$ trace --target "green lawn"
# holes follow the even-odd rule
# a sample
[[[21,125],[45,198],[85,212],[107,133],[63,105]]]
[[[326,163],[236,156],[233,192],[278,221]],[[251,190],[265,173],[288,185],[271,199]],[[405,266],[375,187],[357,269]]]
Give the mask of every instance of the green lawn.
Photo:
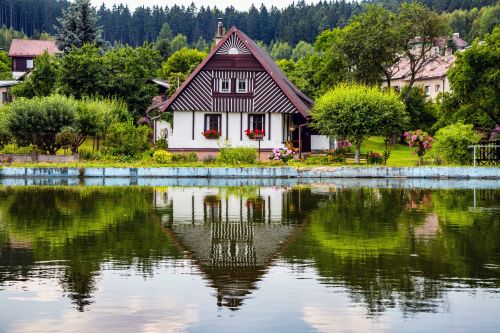
[[[394,146],[388,146],[391,153],[390,157],[387,163],[388,166],[418,166],[418,160],[417,156],[412,154],[414,150],[405,144],[397,144]],[[362,153],[366,153],[370,151],[377,152],[381,154],[385,151],[385,145],[383,137],[372,137],[362,143],[361,149]]]

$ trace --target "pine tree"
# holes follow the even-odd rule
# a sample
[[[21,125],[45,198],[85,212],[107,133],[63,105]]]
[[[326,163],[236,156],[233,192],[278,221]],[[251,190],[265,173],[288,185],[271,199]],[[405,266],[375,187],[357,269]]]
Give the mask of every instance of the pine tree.
[[[63,16],[58,19],[59,26],[54,28],[56,28],[57,32],[55,36],[58,47],[65,52],[69,52],[72,47],[80,48],[87,43],[95,44],[98,48],[104,46],[104,41],[102,37],[102,27],[98,26],[97,23],[99,18],[96,11],[95,7],[92,7],[90,0],[75,0],[69,7],[67,10],[63,11]]]

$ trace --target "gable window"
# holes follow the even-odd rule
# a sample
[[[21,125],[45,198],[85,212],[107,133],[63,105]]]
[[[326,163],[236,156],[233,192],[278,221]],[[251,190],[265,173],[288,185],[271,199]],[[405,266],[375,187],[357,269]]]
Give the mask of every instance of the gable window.
[[[225,78],[224,78],[220,80],[220,92],[223,93],[230,93],[231,91],[231,79]]]
[[[252,130],[256,130],[256,129],[264,131],[265,129],[265,115],[263,114],[249,114],[248,119],[248,129]]]
[[[237,82],[237,92],[240,93],[246,93],[248,92],[247,85],[247,80],[245,79],[238,79]]]
[[[205,114],[205,119],[204,123],[205,123],[204,129],[205,131],[210,130],[215,130],[219,132],[221,131],[221,115],[219,114]]]

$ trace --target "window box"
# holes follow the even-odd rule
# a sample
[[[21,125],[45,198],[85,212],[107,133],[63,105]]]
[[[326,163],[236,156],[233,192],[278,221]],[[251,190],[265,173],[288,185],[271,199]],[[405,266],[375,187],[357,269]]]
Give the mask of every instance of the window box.
[[[248,129],[244,131],[246,132],[245,133],[249,139],[253,140],[257,140],[262,138],[265,136],[265,132],[266,131],[257,129],[253,130]]]
[[[204,121],[204,132],[202,132],[202,135],[207,139],[218,139],[222,136],[221,129],[221,115],[219,114],[205,114]]]

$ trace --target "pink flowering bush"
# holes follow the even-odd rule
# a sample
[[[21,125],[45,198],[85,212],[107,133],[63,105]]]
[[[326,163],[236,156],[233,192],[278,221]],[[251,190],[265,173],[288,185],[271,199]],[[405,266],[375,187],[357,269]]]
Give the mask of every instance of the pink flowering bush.
[[[420,130],[412,131],[403,133],[406,141],[410,147],[414,147],[415,149],[414,153],[421,159],[432,147],[434,140],[429,134],[424,131]]]
[[[272,152],[269,157],[270,160],[275,161],[281,161],[285,163],[294,158],[294,153],[291,149],[283,148],[274,148]]]

